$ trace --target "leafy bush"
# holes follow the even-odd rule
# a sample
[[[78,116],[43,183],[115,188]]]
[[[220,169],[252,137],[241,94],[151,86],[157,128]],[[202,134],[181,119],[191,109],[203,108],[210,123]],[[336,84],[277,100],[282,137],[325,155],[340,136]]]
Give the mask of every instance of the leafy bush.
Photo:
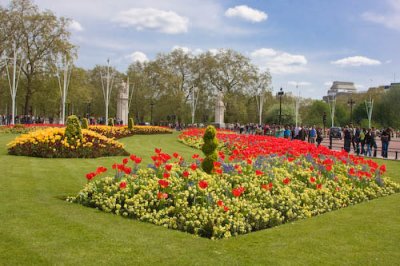
[[[210,174],[212,171],[214,167],[214,162],[216,162],[218,158],[218,156],[216,150],[218,146],[218,141],[216,137],[216,131],[215,127],[211,126],[208,126],[204,134],[203,139],[204,145],[203,143],[202,150],[205,155],[205,157],[201,165],[203,170],[207,173]]]
[[[66,136],[66,129],[62,128],[48,128],[19,136],[13,141],[8,144],[8,153],[12,155],[19,155],[36,157],[55,158],[92,158],[104,156],[119,156],[128,154],[123,148],[122,144],[92,131],[83,129],[81,132],[82,139],[69,137]],[[74,140],[72,145],[70,140]]]
[[[78,141],[81,142],[83,138],[82,134],[81,127],[78,117],[74,115],[72,115],[68,117],[67,120],[66,124],[67,124],[65,131],[65,137],[67,142],[71,145],[76,145]]]
[[[82,123],[81,128],[84,129],[88,129],[89,125],[88,119],[87,118],[83,118],[82,121]]]
[[[129,118],[128,123],[128,129],[131,130],[132,130],[134,125],[134,121],[133,118]]]

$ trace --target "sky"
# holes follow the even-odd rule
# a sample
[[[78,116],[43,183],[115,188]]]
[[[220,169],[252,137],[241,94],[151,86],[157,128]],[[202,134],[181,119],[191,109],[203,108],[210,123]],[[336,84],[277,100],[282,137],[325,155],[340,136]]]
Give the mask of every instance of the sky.
[[[338,0],[332,1],[310,0],[255,0],[251,1],[219,0],[54,0],[34,0],[41,10],[50,9],[57,15],[70,18],[71,42],[78,46],[78,58],[75,64],[80,67],[92,68],[96,65],[106,65],[107,57],[118,70],[125,72],[130,64],[135,61],[153,60],[158,53],[166,53],[178,48],[194,54],[219,49],[233,49],[247,56],[262,71],[267,69],[271,72],[273,91],[277,92],[282,87],[284,91],[309,98],[320,99],[326,94],[333,81],[353,81],[360,92],[372,86],[386,85],[400,80],[400,0]],[[7,6],[10,1],[0,0],[1,6]]]

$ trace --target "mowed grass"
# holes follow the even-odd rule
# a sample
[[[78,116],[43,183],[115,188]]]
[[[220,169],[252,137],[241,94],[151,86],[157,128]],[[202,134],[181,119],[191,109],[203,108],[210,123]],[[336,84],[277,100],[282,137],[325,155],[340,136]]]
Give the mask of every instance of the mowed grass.
[[[6,143],[16,136],[0,133],[0,265],[42,264],[91,265],[152,265],[156,264],[175,265],[281,265],[289,264],[304,265],[398,265],[400,260],[400,193],[308,219],[253,233],[230,239],[214,241],[134,220],[127,219],[75,204],[70,204],[61,199],[68,195],[75,195],[85,184],[85,174],[101,165],[111,168],[112,163],[120,161],[122,157],[91,159],[46,159],[10,156],[6,154]],[[128,151],[142,157],[145,165],[150,162],[150,157],[156,146],[169,153],[177,152],[188,158],[198,151],[180,144],[177,140],[177,134],[171,135],[135,136],[123,140]],[[400,162],[392,161],[378,161],[386,163],[390,176],[400,183]]]

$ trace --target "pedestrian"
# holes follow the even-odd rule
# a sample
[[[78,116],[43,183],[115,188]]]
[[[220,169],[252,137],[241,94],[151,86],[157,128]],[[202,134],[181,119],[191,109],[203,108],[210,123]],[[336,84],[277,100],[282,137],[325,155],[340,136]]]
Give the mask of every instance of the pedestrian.
[[[316,132],[317,136],[316,140],[317,142],[317,147],[320,146],[320,145],[323,140],[323,133],[321,128],[318,128]]]
[[[284,137],[285,139],[289,139],[290,141],[291,137],[291,131],[288,125],[286,125],[285,128],[284,133]]]
[[[371,129],[368,129],[365,133],[365,137],[364,139],[366,147],[366,149],[364,155],[367,156],[371,157],[371,150],[372,146],[371,143],[372,145]]]
[[[370,130],[371,140],[371,149],[373,146],[374,150],[373,156],[376,157],[377,155],[377,148],[376,137],[378,134],[376,129],[374,128],[376,127],[372,127],[371,132]]]
[[[315,141],[317,136],[317,132],[315,128],[315,124],[314,127],[313,125],[309,132],[309,143],[315,144]]]
[[[366,129],[364,128],[362,128],[360,132],[360,138],[361,150],[361,154],[365,154],[365,135]]]
[[[382,149],[382,154],[381,154],[383,158],[388,158],[388,149],[389,143],[391,139],[390,129],[388,127],[385,131],[384,129],[381,135]]]
[[[350,130],[348,126],[346,124],[346,126],[343,133],[344,137],[344,150],[349,153],[350,151],[352,138]]]
[[[354,134],[353,138],[355,145],[355,152],[358,156],[360,153],[360,132],[361,132],[359,127],[358,126],[355,130],[355,134]]]

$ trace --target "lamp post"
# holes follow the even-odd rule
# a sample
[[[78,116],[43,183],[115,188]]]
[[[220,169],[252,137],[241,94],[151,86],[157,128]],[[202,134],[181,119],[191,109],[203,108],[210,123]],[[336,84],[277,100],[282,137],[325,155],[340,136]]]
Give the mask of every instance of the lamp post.
[[[281,87],[280,90],[278,93],[278,94],[280,101],[279,117],[279,125],[281,125],[282,111],[282,97],[284,94],[283,90]]]
[[[153,106],[155,105],[151,100],[150,107],[151,107],[150,112],[150,124],[153,125]]]
[[[352,98],[351,96],[350,98],[347,103],[348,103],[348,104],[350,107],[350,113],[351,111],[350,116],[351,124],[353,124],[353,114],[352,109],[353,111],[353,106],[355,103],[355,102]]]

